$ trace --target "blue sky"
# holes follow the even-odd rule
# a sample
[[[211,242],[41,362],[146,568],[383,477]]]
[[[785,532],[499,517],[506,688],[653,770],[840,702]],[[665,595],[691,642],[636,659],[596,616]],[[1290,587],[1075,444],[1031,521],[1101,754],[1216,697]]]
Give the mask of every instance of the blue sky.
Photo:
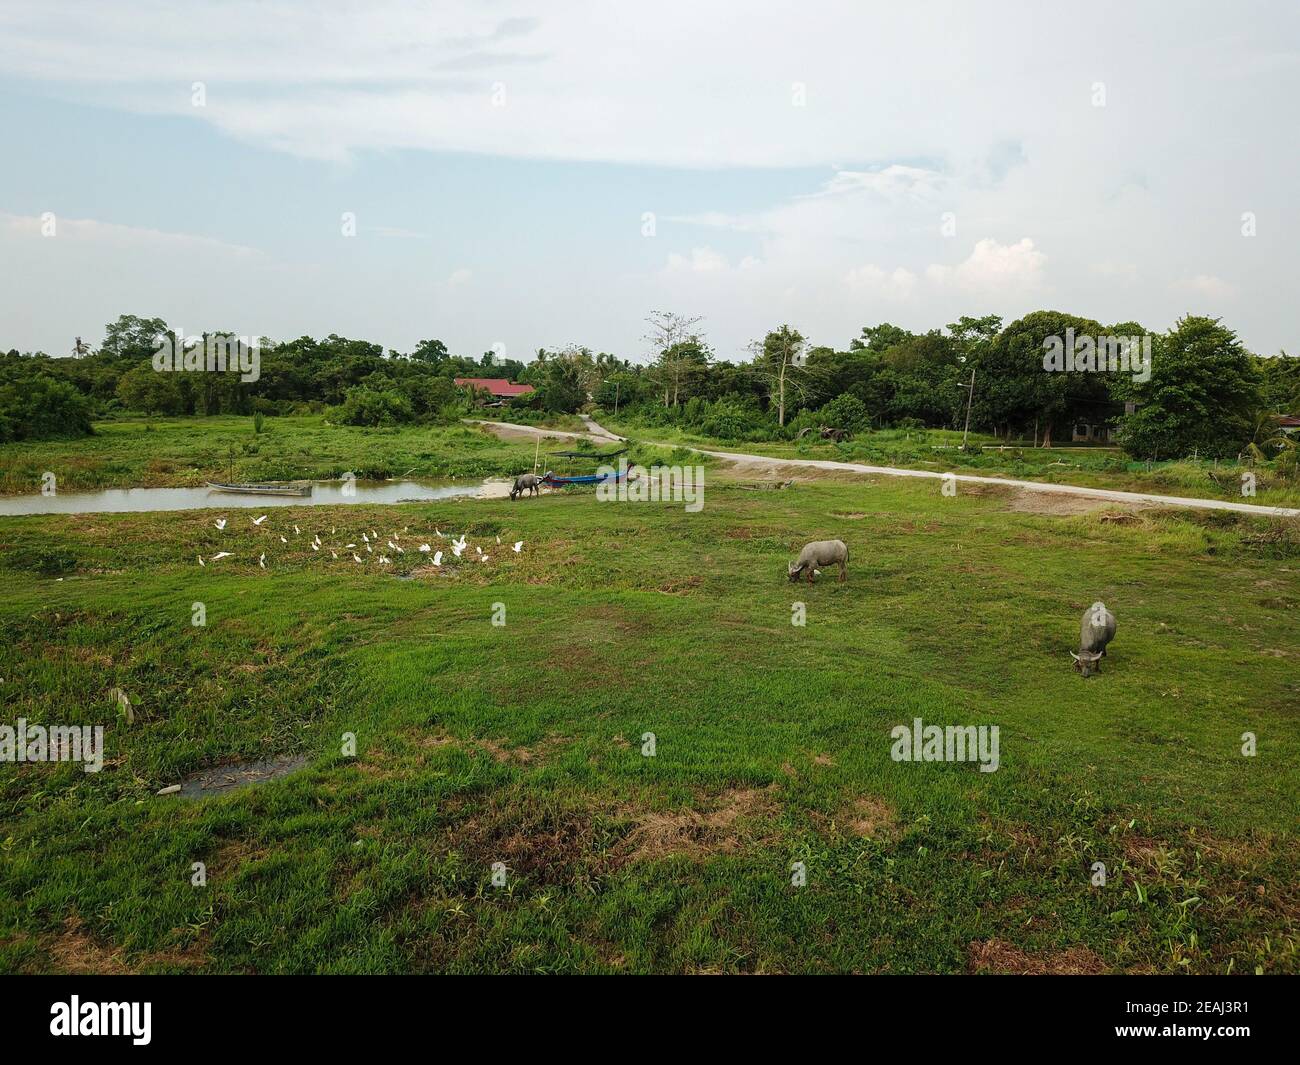
[[[117,313],[159,315],[190,333],[213,327],[275,338],[342,332],[404,350],[433,335],[466,355],[498,346],[514,357],[570,342],[639,357],[644,315],[661,308],[699,315],[721,356],[739,357],[750,339],[787,320],[818,342],[844,346],[863,324],[887,320],[919,329],[990,311],[1010,318],[1042,306],[1164,330],[1183,312],[1221,314],[1255,350],[1297,349],[1292,283],[1300,159],[1293,106],[1300,84],[1300,20],[1294,4],[1163,5],[986,3],[749,5],[743,19],[721,6],[677,4],[371,3],[10,3],[0,13],[0,347],[66,353],[77,334],[96,342]],[[342,213],[356,214],[357,236],[342,236]]]

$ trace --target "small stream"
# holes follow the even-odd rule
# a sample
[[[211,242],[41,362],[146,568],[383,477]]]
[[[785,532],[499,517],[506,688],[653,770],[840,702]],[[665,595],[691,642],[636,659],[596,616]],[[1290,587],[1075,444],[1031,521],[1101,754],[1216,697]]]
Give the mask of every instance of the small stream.
[[[39,494],[0,497],[0,516],[69,513],[141,512],[204,509],[266,508],[270,507],[351,504],[390,504],[460,497],[481,497],[492,494],[499,481],[370,481],[356,480],[346,495],[343,481],[316,481],[310,496],[275,496],[226,492],[206,487],[113,489],[85,492],[61,492],[47,496]]]

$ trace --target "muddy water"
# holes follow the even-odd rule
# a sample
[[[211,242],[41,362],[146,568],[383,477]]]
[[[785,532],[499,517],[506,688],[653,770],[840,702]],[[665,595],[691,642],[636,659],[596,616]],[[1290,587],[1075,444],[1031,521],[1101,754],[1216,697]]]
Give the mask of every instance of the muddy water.
[[[501,480],[477,481],[367,481],[357,480],[345,496],[342,481],[315,481],[310,496],[276,496],[233,493],[206,488],[159,488],[111,489],[89,492],[59,492],[50,496],[40,495],[0,496],[0,515],[19,515],[65,513],[138,512],[202,509],[260,508],[336,504],[388,504],[459,497],[481,498],[503,496],[509,492],[510,482]]]

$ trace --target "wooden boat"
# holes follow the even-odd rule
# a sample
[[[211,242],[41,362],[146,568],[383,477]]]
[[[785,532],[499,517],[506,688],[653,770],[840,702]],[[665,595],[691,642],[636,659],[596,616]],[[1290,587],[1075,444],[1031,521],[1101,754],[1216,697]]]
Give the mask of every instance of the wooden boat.
[[[263,495],[298,496],[309,496],[312,492],[312,484],[264,483],[227,483],[205,482],[210,489],[218,491],[237,493]]]

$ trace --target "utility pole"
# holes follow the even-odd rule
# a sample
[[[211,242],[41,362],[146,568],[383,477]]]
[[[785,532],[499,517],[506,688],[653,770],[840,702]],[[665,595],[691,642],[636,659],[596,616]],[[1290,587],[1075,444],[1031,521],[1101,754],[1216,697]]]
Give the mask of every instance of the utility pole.
[[[963,442],[961,446],[962,451],[966,449],[966,444],[969,427],[971,409],[971,405],[973,400],[973,391],[975,379],[975,370],[972,366],[972,371],[968,399],[968,405],[966,415],[965,427],[963,435]]]
[[[619,395],[621,383],[620,381],[616,380],[616,400],[614,412],[615,417],[617,417],[619,402]]]

